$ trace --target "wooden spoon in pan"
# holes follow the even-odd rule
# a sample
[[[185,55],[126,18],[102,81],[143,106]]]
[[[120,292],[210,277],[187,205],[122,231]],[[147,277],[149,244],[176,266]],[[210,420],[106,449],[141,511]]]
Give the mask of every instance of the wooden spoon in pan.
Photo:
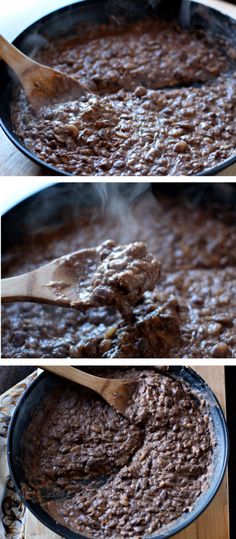
[[[77,99],[82,95],[91,91],[74,78],[52,68],[42,65],[26,56],[4,38],[0,34],[0,58],[6,62],[11,67],[18,77],[23,87],[28,100],[33,109],[37,110],[41,107],[73,99]]]
[[[67,366],[39,366],[43,369],[93,390],[105,399],[105,401],[120,414],[125,416],[127,408],[129,405],[132,397],[137,387],[137,382],[133,380],[114,379],[98,377],[79,370],[79,369]]]
[[[53,304],[66,307],[73,307],[83,311],[91,307],[98,307],[104,305],[117,305],[122,314],[130,314],[130,306],[136,304],[146,290],[152,290],[155,286],[160,274],[160,265],[147,250],[147,246],[140,241],[125,245],[117,245],[113,240],[109,240],[95,248],[84,249],[61,257],[35,270],[15,277],[7,278],[2,280],[2,302],[28,301]]]

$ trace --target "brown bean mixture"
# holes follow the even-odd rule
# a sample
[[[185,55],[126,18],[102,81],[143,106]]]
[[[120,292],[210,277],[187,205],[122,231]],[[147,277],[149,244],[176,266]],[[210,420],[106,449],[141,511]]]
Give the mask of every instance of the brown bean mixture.
[[[110,240],[101,245],[99,249],[99,253],[101,261],[93,278],[93,299],[98,305],[102,304],[107,306],[113,304],[117,306],[124,318],[132,316],[132,308],[138,301],[142,299],[144,292],[148,290],[153,290],[158,280],[160,271],[160,265],[158,261],[154,259],[152,255],[147,252],[147,246],[141,242],[136,242],[124,246],[116,245],[114,241]]]
[[[71,384],[60,386],[53,390],[34,413],[23,442],[24,452],[24,466],[27,484],[24,489],[28,498],[38,499],[45,510],[59,522],[77,533],[82,533],[89,537],[108,538],[120,537],[140,539],[149,534],[160,531],[184,514],[193,510],[196,501],[208,487],[213,469],[213,448],[215,444],[207,405],[203,398],[194,393],[186,382],[172,376],[159,373],[152,369],[144,370],[129,369],[125,371],[103,371],[103,376],[128,378],[138,380],[138,386],[127,411],[127,419],[118,414],[93,392]]]
[[[160,263],[147,251],[147,247],[142,241],[124,245],[117,245],[113,240],[108,240],[95,248],[83,249],[67,255],[55,261],[56,269],[53,273],[53,279],[44,284],[53,291],[54,296],[62,305],[66,304],[84,311],[92,307],[115,305],[125,319],[133,316],[132,309],[139,299],[141,300],[145,291],[154,289],[160,273]]]
[[[120,243],[139,240],[146,243],[150,252],[161,262],[161,274],[153,292],[146,292],[143,299],[134,306],[134,320],[125,321],[113,307],[92,308],[84,314],[74,309],[29,303],[13,303],[2,306],[2,353],[4,357],[106,357],[236,357],[236,272],[236,237],[235,208],[229,208],[222,202],[225,192],[220,186],[216,187],[220,202],[211,200],[212,192],[205,197],[203,188],[199,186],[188,193],[185,187],[172,184],[171,190],[158,190],[155,197],[149,190],[123,212],[112,216],[110,208],[86,211],[86,215],[72,219],[68,227],[52,233],[42,229],[37,235],[26,235],[25,242],[9,250],[3,258],[3,275],[10,276],[29,271],[53,259],[82,248],[98,245],[110,237]],[[230,191],[231,200],[236,194]]]
[[[91,88],[92,94],[85,94],[80,100],[67,102],[59,105],[45,107],[37,113],[32,112],[22,92],[12,107],[12,120],[17,134],[28,148],[44,161],[68,173],[82,175],[163,175],[196,174],[216,165],[235,154],[236,148],[236,126],[235,122],[236,100],[236,50],[222,38],[207,36],[200,30],[185,30],[173,23],[160,22],[155,19],[119,27],[108,25],[88,30],[73,39],[50,41],[36,58],[43,63],[74,76]]]

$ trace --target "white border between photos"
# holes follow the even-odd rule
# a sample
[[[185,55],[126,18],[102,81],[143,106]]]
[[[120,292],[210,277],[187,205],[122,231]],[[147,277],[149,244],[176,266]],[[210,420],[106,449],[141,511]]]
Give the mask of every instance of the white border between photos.
[[[25,367],[26,366],[42,368],[43,370],[43,365],[54,366],[75,366],[79,367],[86,366],[106,367],[119,366],[136,367],[141,366],[145,367],[152,366],[185,366],[189,367],[194,366],[218,367],[223,366],[236,366],[236,359],[230,358],[225,359],[223,358],[217,359],[219,358],[193,358],[189,359],[185,358],[178,358],[174,359],[164,358],[131,358],[127,359],[123,358],[108,359],[84,358],[73,359],[69,358],[55,358],[51,359],[33,358],[27,359],[15,358],[13,359],[1,359],[0,363],[0,367],[9,366]]]

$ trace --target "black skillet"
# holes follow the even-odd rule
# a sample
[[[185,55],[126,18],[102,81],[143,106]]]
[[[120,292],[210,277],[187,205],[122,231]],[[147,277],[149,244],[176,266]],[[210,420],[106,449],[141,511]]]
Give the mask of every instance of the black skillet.
[[[81,28],[81,23],[97,24],[109,21],[112,16],[125,20],[142,19],[147,16],[157,15],[162,18],[179,21],[183,24],[184,19],[180,18],[180,0],[162,0],[161,3],[157,0],[83,0],[75,4],[59,9],[40,19],[25,30],[13,41],[14,45],[25,53],[29,55],[34,45],[39,47],[43,36],[51,39],[65,34],[70,36]],[[19,150],[49,173],[66,176],[70,174],[42,161],[26,147],[14,132],[10,112],[14,85],[7,67],[4,62],[0,62],[0,110],[1,126],[8,137]],[[189,28],[199,27],[213,33],[215,37],[225,35],[231,44],[235,43],[236,29],[236,21],[225,15],[213,9],[197,3],[182,0],[182,9],[189,6]],[[212,168],[206,170],[198,175],[215,175],[233,165],[236,161],[236,152],[235,155]]]
[[[8,460],[11,476],[17,491],[22,500],[35,517],[50,529],[61,536],[67,539],[86,539],[86,536],[75,533],[64,526],[58,523],[36,503],[25,499],[22,490],[22,486],[25,482],[25,477],[22,465],[22,441],[33,412],[33,411],[39,407],[43,399],[56,385],[60,384],[63,391],[63,383],[55,376],[48,373],[44,372],[29,386],[18,403],[14,413],[9,427],[7,448]],[[206,400],[209,406],[209,411],[212,421],[214,435],[216,443],[216,447],[213,451],[213,472],[210,478],[209,488],[200,496],[191,512],[185,514],[171,525],[167,527],[165,531],[152,535],[151,539],[166,539],[171,537],[182,530],[191,523],[204,511],[218,491],[224,475],[228,458],[229,444],[227,428],[225,418],[219,403],[210,388],[200,376],[196,372],[189,368],[177,366],[175,367],[170,367],[171,374],[188,382],[193,389],[201,394]]]

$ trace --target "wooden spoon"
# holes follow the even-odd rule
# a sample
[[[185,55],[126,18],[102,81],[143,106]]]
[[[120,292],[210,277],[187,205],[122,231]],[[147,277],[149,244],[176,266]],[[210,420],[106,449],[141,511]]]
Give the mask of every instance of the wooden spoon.
[[[2,302],[23,301],[28,301],[53,304],[85,310],[91,307],[98,307],[104,305],[116,305],[124,315],[130,313],[130,305],[134,305],[143,295],[146,290],[153,289],[159,276],[160,264],[147,251],[146,245],[141,242],[136,242],[126,245],[118,245],[112,240],[108,240],[96,248],[83,249],[61,257],[31,272],[2,280]]]
[[[54,304],[59,306],[83,308],[90,307],[93,302],[91,297],[92,289],[91,281],[99,263],[99,256],[96,248],[88,248],[61,257],[33,271],[10,278],[3,279],[1,285],[1,292],[2,302],[25,301]]]
[[[105,399],[105,401],[117,412],[125,416],[132,397],[137,387],[137,382],[133,380],[103,378],[92,375],[79,370],[79,369],[67,366],[39,366],[43,369],[93,390]]]
[[[31,106],[36,110],[41,107],[72,99],[77,99],[83,94],[92,92],[90,90],[72,77],[46,66],[42,65],[26,56],[4,38],[0,34],[0,56],[13,70],[17,75],[20,80],[26,95]]]

